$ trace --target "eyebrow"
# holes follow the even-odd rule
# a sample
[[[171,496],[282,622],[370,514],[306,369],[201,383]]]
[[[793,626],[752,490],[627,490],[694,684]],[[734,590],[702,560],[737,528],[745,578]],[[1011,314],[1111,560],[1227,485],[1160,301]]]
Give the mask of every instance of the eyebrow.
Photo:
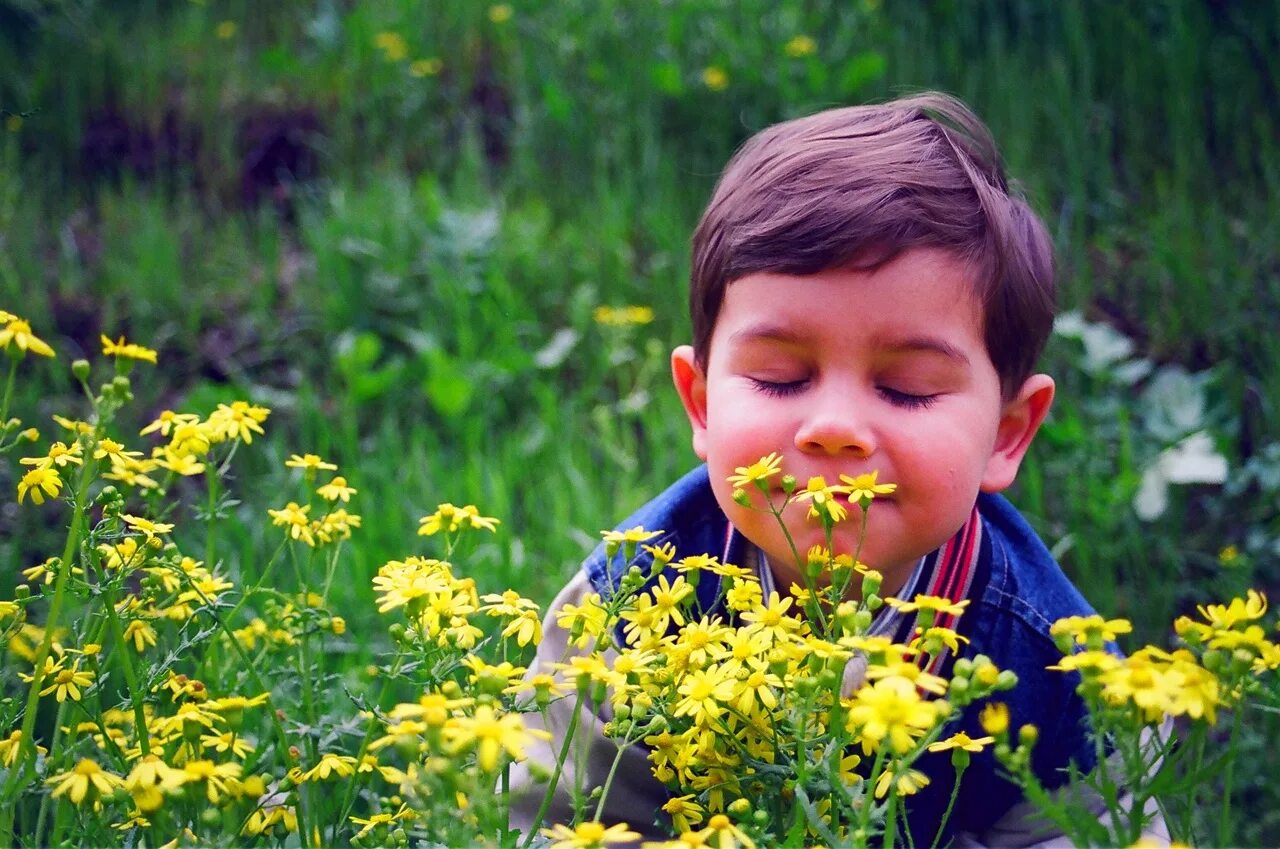
[[[902,338],[892,339],[885,343],[877,343],[878,347],[891,354],[928,353],[938,354],[965,366],[970,364],[969,358],[962,350],[943,339],[930,336],[911,336]],[[742,344],[754,342],[774,342],[789,345],[799,345],[810,339],[809,335],[781,325],[769,323],[760,323],[742,328],[733,333],[729,340],[733,343]]]

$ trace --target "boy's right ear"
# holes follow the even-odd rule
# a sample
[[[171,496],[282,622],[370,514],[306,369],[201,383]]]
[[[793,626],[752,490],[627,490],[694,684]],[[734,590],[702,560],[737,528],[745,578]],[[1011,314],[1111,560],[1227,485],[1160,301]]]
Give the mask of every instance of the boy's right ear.
[[[692,447],[699,459],[705,461],[707,456],[705,443],[706,439],[707,405],[706,379],[703,370],[698,366],[692,346],[682,345],[673,350],[671,360],[673,382],[682,402],[692,429]]]

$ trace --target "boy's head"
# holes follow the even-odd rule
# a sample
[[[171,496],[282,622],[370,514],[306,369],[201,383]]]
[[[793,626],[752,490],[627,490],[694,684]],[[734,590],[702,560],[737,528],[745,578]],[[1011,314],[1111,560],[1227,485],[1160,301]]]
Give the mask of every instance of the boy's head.
[[[804,275],[836,268],[874,268],[912,247],[944,248],[972,266],[974,293],[982,307],[984,341],[1007,398],[1029,377],[1052,328],[1055,298],[1051,241],[1043,224],[1020,197],[1011,192],[1000,155],[983,123],[959,101],[933,92],[884,104],[833,109],[768,127],[751,138],[727,164],[694,235],[690,295],[695,354],[704,367],[726,286],[750,273],[769,272]]]
[[[932,94],[883,106],[834,110],[767,129],[748,142],[728,165],[694,238],[692,297],[695,343],[672,352],[673,376],[693,428],[694,450],[708,465],[717,501],[736,528],[764,551],[782,584],[798,579],[796,557],[825,538],[802,504],[786,508],[784,534],[755,491],[752,505],[738,503],[728,476],[772,452],[780,452],[784,471],[803,482],[820,475],[828,483],[874,471],[899,490],[871,508],[860,558],[885,573],[887,589],[895,589],[917,559],[952,537],[970,515],[979,491],[997,492],[1009,486],[1054,394],[1050,377],[1031,372],[1053,322],[1052,265],[1046,231],[1022,201],[1010,196],[994,147],[979,121],[957,102]],[[833,544],[838,552],[851,553],[862,544],[856,527],[840,526]],[[777,506],[786,495],[775,485],[768,497]]]

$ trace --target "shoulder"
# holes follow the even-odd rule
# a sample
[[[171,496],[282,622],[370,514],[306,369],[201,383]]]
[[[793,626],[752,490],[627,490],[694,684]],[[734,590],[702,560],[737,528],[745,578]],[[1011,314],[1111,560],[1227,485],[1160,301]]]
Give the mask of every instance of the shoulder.
[[[729,523],[715,500],[706,466],[702,465],[689,472],[615,526],[615,530],[623,531],[639,527],[651,532],[661,532],[648,543],[654,545],[672,544],[681,555],[697,553],[720,553]],[[625,563],[620,553],[609,559],[603,542],[591,552],[583,563],[583,572],[597,591],[607,593],[616,587],[616,579],[627,566],[645,557],[638,557]]]
[[[975,605],[983,610],[981,617],[1001,617],[1044,638],[1053,650],[1049,630],[1054,621],[1069,616],[1086,616],[1095,613],[1094,609],[1064,573],[1043,542],[1018,511],[1002,496],[985,494],[979,497],[978,505],[983,531],[983,558],[987,580],[974,599]]]

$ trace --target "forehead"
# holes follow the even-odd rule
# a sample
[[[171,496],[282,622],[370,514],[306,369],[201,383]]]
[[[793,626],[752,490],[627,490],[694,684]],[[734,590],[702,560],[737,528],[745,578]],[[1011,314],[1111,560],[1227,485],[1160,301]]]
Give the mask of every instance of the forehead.
[[[712,338],[715,346],[753,343],[802,344],[876,344],[952,353],[984,345],[981,306],[975,292],[973,272],[967,263],[942,250],[917,248],[871,270],[834,269],[807,276],[764,272],[748,275],[727,286]]]

